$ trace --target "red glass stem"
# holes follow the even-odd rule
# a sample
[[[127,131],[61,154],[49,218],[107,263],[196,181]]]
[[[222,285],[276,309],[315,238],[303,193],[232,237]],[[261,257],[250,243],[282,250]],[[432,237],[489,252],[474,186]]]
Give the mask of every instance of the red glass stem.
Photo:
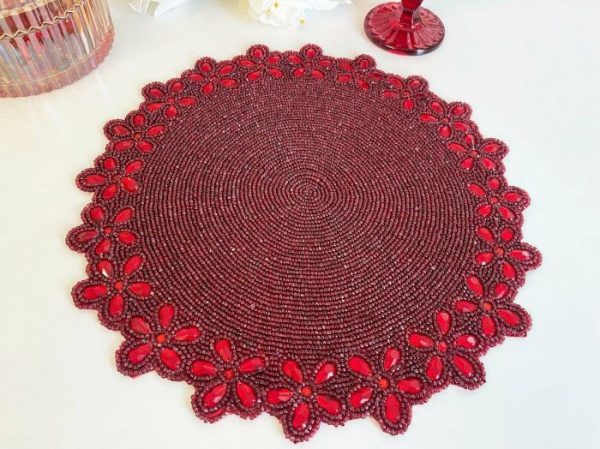
[[[411,28],[415,27],[419,20],[420,15],[419,12],[420,4],[421,6],[423,0],[405,0],[401,2],[403,9],[400,18],[400,22],[403,27]]]

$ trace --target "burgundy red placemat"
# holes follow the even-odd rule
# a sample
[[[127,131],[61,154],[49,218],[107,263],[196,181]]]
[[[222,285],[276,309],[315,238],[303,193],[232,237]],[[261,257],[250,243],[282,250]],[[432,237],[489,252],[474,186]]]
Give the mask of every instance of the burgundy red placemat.
[[[266,411],[280,419],[287,437],[295,441],[307,439],[322,423],[339,424],[354,418],[372,415],[387,433],[402,433],[410,423],[411,407],[450,384],[472,389],[485,382],[480,356],[507,336],[524,336],[531,324],[528,314],[512,301],[528,270],[538,265],[541,255],[521,239],[522,210],[530,203],[526,193],[506,182],[502,160],[508,149],[502,141],[483,137],[470,118],[471,109],[465,103],[448,103],[430,92],[424,79],[382,73],[369,55],[348,59],[324,56],[319,47],[312,45],[280,54],[258,45],[230,61],[201,58],[192,69],[165,83],[153,83],[143,88],[144,102],[124,119],[110,121],[105,127],[107,149],[77,179],[79,187],[94,194],[82,215],[83,223],[68,234],[68,245],[88,256],[88,278],[74,286],[73,297],[78,307],[97,310],[102,324],[122,333],[124,340],[117,354],[118,370],[132,377],[152,370],[164,377],[194,385],[193,408],[201,419],[214,422],[228,412],[249,418]]]

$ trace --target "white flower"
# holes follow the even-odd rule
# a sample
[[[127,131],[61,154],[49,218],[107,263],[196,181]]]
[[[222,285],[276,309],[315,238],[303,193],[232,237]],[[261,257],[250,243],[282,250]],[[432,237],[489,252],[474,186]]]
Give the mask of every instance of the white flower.
[[[128,4],[134,11],[151,16],[155,17],[161,15],[170,10],[181,5],[188,0],[131,0]]]
[[[312,10],[332,10],[340,4],[351,4],[351,0],[240,0],[240,4],[247,10],[248,14],[254,19],[265,23],[277,26],[290,26],[295,27],[305,22],[305,12]]]

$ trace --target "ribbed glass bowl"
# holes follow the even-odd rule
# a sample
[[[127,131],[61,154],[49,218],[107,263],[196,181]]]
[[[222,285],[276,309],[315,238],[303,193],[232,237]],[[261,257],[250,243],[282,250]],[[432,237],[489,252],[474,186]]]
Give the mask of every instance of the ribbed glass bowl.
[[[52,90],[73,82],[90,72],[106,57],[113,43],[114,31],[106,0],[0,0],[0,97],[14,97],[32,95]]]

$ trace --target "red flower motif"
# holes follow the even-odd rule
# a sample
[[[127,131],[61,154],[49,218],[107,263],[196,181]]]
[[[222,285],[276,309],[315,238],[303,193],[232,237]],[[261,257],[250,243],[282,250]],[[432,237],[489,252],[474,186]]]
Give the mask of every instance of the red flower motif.
[[[136,243],[138,235],[124,226],[130,221],[133,216],[133,209],[130,207],[126,207],[117,212],[111,219],[107,219],[107,213],[105,208],[101,206],[96,205],[87,209],[84,218],[85,224],[77,227],[70,231],[67,238],[70,247],[80,252],[86,252],[91,246],[93,254],[101,256],[107,253],[112,249],[113,245],[121,245],[130,246]]]
[[[139,185],[136,179],[132,175],[140,171],[144,163],[140,160],[135,160],[128,163],[121,169],[117,160],[112,157],[106,157],[101,163],[97,163],[97,168],[86,170],[80,174],[77,180],[78,185],[82,190],[95,192],[104,200],[109,201],[116,197],[121,190],[128,193],[133,193],[138,190]]]
[[[418,377],[412,376],[406,377],[399,374],[399,367],[401,356],[400,350],[391,346],[385,351],[380,369],[374,368],[361,356],[352,356],[348,361],[348,369],[360,378],[360,384],[350,393],[348,401],[351,409],[360,412],[371,411],[381,424],[384,431],[393,434],[401,433],[408,427],[411,417],[410,403],[406,399],[423,399],[425,394],[423,383]]]
[[[336,78],[337,82],[344,84],[353,83],[361,90],[366,91],[370,89],[372,85],[381,81],[384,76],[383,72],[375,69],[375,62],[370,56],[361,55],[353,61],[343,59],[339,61],[337,65],[339,70],[341,71]]]
[[[475,262],[480,266],[490,266],[493,264],[499,264],[501,274],[506,280],[515,281],[517,278],[522,279],[524,271],[530,269],[535,266],[538,260],[538,254],[536,250],[528,245],[518,242],[515,236],[515,231],[511,228],[505,227],[500,230],[497,239],[490,228],[483,226],[478,228],[477,232],[478,236],[490,246],[490,250],[480,252],[475,255]]]
[[[308,380],[297,362],[291,359],[287,359],[282,362],[281,368],[284,375],[291,381],[291,385],[269,389],[266,394],[266,402],[276,410],[283,410],[287,412],[284,422],[285,432],[293,438],[297,440],[306,438],[318,425],[319,420],[335,423],[343,420],[345,409],[343,402],[327,391],[326,385],[337,373],[337,366],[330,362],[322,362],[318,368],[312,381]]]
[[[292,75],[295,77],[309,76],[315,79],[321,79],[325,78],[325,73],[333,66],[333,61],[331,58],[323,57],[322,54],[321,49],[315,46],[307,45],[302,48],[299,52],[294,52],[287,54],[286,60],[293,66],[292,71]]]
[[[249,81],[254,81],[260,78],[265,74],[278,79],[283,77],[284,73],[280,66],[282,58],[281,54],[277,52],[270,52],[266,46],[258,45],[250,48],[247,53],[247,56],[243,56],[234,60],[241,67],[247,70],[246,77]]]
[[[413,332],[408,335],[408,343],[411,347],[429,354],[425,369],[425,375],[432,383],[440,385],[452,378],[452,382],[467,388],[472,388],[484,382],[484,370],[479,361],[469,356],[469,352],[477,351],[480,346],[480,339],[474,335],[466,333],[451,333],[453,322],[452,314],[442,310],[436,313],[434,318],[435,334],[430,334],[423,332]],[[456,376],[448,376],[450,369]]]
[[[502,165],[500,160],[507,152],[505,145],[495,140],[485,140],[479,143],[476,140],[475,136],[471,134],[464,135],[463,143],[457,142],[448,142],[447,147],[462,158],[459,164],[463,169],[468,171],[477,166],[481,166],[484,170],[491,171],[502,171]]]
[[[175,118],[179,114],[182,108],[187,108],[196,104],[197,100],[192,96],[185,95],[185,84],[179,80],[172,80],[165,85],[159,83],[149,86],[144,89],[144,95],[150,103],[147,103],[145,107],[147,111],[154,112],[162,110],[165,117],[170,120]]]
[[[507,285],[503,283],[497,283],[494,287],[489,295],[484,295],[484,291],[473,299],[466,299],[460,298],[455,301],[454,307],[456,312],[460,314],[473,315],[478,315],[478,319],[480,327],[481,333],[486,339],[492,342],[498,342],[504,335],[515,336],[525,336],[531,324],[531,320],[528,314],[519,306],[511,302],[508,297],[509,289]]]
[[[401,77],[393,75],[386,76],[386,87],[382,94],[383,98],[391,99],[402,98],[402,108],[406,110],[413,110],[417,102],[425,98],[425,92],[427,89],[427,82],[422,78],[413,76],[403,79]]]
[[[135,147],[143,153],[149,153],[154,149],[155,143],[166,131],[166,126],[159,124],[149,126],[147,118],[141,113],[133,113],[128,116],[126,120],[114,120],[108,123],[105,127],[105,133],[112,143],[112,148],[116,151],[125,151]]]
[[[214,421],[219,417],[230,407],[235,410],[237,406],[242,408],[246,416],[255,415],[259,410],[259,403],[256,388],[248,383],[248,378],[261,370],[265,367],[265,358],[258,356],[248,357],[238,362],[230,340],[220,339],[214,342],[213,349],[218,358],[214,361],[204,358],[197,359],[192,362],[190,369],[192,376],[197,379],[210,381],[203,391],[196,393],[193,401],[195,409],[199,416],[210,421]]]
[[[85,308],[101,308],[103,316],[108,322],[120,319],[125,313],[128,302],[135,299],[146,300],[152,295],[152,288],[150,284],[136,276],[145,260],[137,254],[128,258],[122,266],[114,267],[113,262],[104,259],[97,262],[94,267],[97,273],[93,278],[79,283],[74,287],[74,297],[78,306]]]
[[[467,186],[470,192],[476,197],[483,201],[476,207],[476,212],[480,217],[485,218],[490,217],[494,212],[505,221],[511,223],[517,223],[520,219],[518,213],[528,205],[528,196],[518,188],[503,188],[502,184],[499,178],[493,177],[488,179],[485,186],[475,183],[471,183]]]
[[[119,370],[127,375],[136,376],[152,369],[157,368],[168,376],[178,373],[183,365],[183,357],[182,346],[197,342],[201,335],[200,329],[192,324],[174,324],[175,310],[174,306],[167,304],[161,306],[158,310],[156,322],[151,321],[140,315],[133,316],[128,323],[128,331],[132,333],[134,339],[123,343],[117,354],[117,359],[119,363]]]
[[[451,103],[448,105],[436,100],[429,103],[429,112],[423,113],[419,117],[422,122],[438,125],[438,132],[441,137],[448,139],[453,135],[453,131],[458,131],[464,133],[469,132],[470,126],[468,122],[470,114],[470,109],[468,105],[461,103]]]
[[[187,76],[190,81],[199,85],[203,94],[208,95],[212,94],[218,87],[233,88],[239,83],[232,75],[235,70],[235,66],[232,62],[226,61],[218,63],[213,58],[203,58],[197,61],[195,70],[187,73]]]

